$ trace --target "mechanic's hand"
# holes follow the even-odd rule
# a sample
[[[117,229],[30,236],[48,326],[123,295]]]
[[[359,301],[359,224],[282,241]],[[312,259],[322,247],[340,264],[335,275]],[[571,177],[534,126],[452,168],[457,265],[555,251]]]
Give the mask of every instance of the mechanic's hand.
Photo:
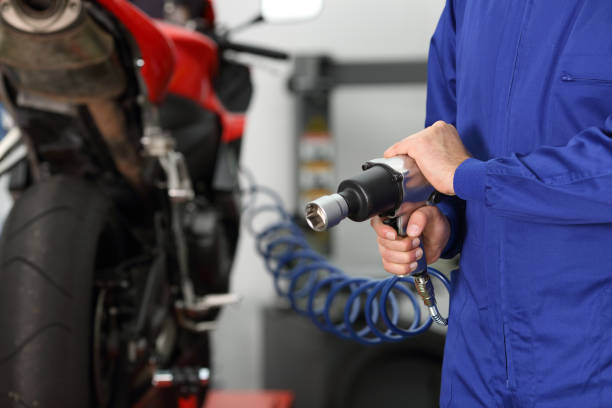
[[[419,245],[421,236],[428,265],[438,260],[450,237],[450,226],[446,217],[434,206],[424,206],[415,210],[410,216],[407,229],[407,237],[399,237],[393,228],[383,223],[380,217],[371,218],[371,224],[376,232],[379,250],[384,268],[387,272],[399,275],[404,275],[413,272],[417,266],[417,262],[423,255]]]
[[[455,127],[442,121],[438,121],[431,126],[398,142],[385,151],[384,157],[388,158],[402,154],[406,154],[414,159],[422,173],[438,192],[448,195],[454,195],[453,179],[456,169],[462,162],[471,156],[464,146]]]

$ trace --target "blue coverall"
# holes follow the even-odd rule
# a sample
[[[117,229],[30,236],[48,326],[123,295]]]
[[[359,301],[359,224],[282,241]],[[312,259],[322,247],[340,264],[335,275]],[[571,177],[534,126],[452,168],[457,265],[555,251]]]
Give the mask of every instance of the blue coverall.
[[[452,235],[444,255],[448,257],[461,252],[460,270],[453,276],[453,291],[443,367],[441,407],[505,407],[578,408],[612,407],[612,0],[448,0],[430,46],[426,126],[440,119],[454,124],[473,157],[460,165],[453,180],[457,197],[446,198],[438,205],[451,223]]]

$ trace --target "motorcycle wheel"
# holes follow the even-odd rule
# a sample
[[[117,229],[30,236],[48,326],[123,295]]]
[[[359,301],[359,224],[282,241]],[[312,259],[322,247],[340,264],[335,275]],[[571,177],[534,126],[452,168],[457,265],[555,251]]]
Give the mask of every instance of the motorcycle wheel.
[[[100,238],[109,224],[112,202],[92,185],[80,179],[60,176],[32,186],[16,202],[5,224],[0,243],[0,406],[13,408],[34,407],[95,407],[92,375],[92,337],[94,298],[93,283]]]

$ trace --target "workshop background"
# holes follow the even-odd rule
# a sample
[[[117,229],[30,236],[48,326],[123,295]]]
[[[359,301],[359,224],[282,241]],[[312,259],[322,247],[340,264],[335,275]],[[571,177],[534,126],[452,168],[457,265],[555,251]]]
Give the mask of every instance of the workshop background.
[[[444,5],[444,0],[413,1],[389,0],[374,2],[366,0],[326,0],[323,12],[315,19],[301,23],[256,25],[235,35],[235,40],[268,46],[300,55],[327,55],[340,62],[426,61],[429,41]],[[242,303],[225,308],[213,337],[214,381],[216,387],[230,389],[260,389],[272,386],[274,357],[266,356],[266,343],[279,334],[267,331],[277,326],[265,322],[266,310],[284,307],[275,295],[270,277],[266,274],[262,261],[255,252],[253,238],[244,232],[241,237],[232,278],[232,291],[242,296]],[[336,181],[359,172],[362,161],[379,156],[392,143],[422,128],[425,114],[426,84],[406,84],[339,86],[330,93],[329,123],[336,150],[335,170]],[[248,116],[242,161],[244,167],[251,170],[259,183],[271,187],[283,197],[288,208],[295,210],[298,203],[296,181],[296,145],[300,131],[296,123],[296,99],[286,85],[293,71],[293,64],[254,57],[241,57],[251,64],[255,93]],[[373,233],[367,223],[358,224],[345,222],[332,232],[333,262],[351,275],[384,276],[380,263]],[[294,314],[291,318],[297,326],[285,327],[287,331],[304,330],[300,343],[287,346],[293,351],[279,355],[277,359],[293,357],[295,361],[285,361],[297,371],[308,372],[318,363],[313,357],[320,353],[322,362],[336,350],[325,350],[311,344],[320,340],[311,321]],[[216,3],[218,20],[231,27],[247,20],[258,12],[259,0],[224,0]],[[349,342],[338,340],[348,347]]]

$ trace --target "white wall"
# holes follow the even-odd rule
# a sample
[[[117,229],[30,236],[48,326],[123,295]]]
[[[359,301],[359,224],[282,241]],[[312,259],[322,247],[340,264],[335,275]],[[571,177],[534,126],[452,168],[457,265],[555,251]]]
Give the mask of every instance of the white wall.
[[[234,40],[273,47],[297,54],[326,53],[340,60],[426,59],[429,40],[444,3],[440,0],[326,0],[324,12],[315,20],[297,24],[256,26],[235,36]],[[232,279],[232,289],[245,298],[240,305],[226,308],[222,316],[219,329],[213,335],[215,382],[217,387],[236,389],[255,389],[261,387],[262,366],[261,361],[262,338],[260,314],[261,306],[275,302],[271,280],[255,252],[252,238],[244,233],[241,239]],[[339,155],[338,172],[342,175],[359,168],[355,163],[380,154],[386,146],[422,126],[424,115],[424,88],[419,86],[353,88],[337,91],[332,100],[333,133],[339,139],[339,147],[359,146]],[[255,92],[249,115],[243,150],[242,164],[254,172],[259,183],[272,187],[284,197],[289,206],[293,206],[294,165],[293,160],[294,142],[293,103],[286,86],[291,64],[272,62],[255,58],[253,69]],[[358,255],[376,265],[376,250],[372,236],[366,234],[367,225],[348,225],[337,232],[343,244],[339,251],[344,261]],[[218,20],[231,28],[257,14],[259,0],[216,0]],[[361,247],[367,251],[356,251],[361,242],[354,242],[354,236],[365,237]],[[363,143],[354,145],[360,137]]]

